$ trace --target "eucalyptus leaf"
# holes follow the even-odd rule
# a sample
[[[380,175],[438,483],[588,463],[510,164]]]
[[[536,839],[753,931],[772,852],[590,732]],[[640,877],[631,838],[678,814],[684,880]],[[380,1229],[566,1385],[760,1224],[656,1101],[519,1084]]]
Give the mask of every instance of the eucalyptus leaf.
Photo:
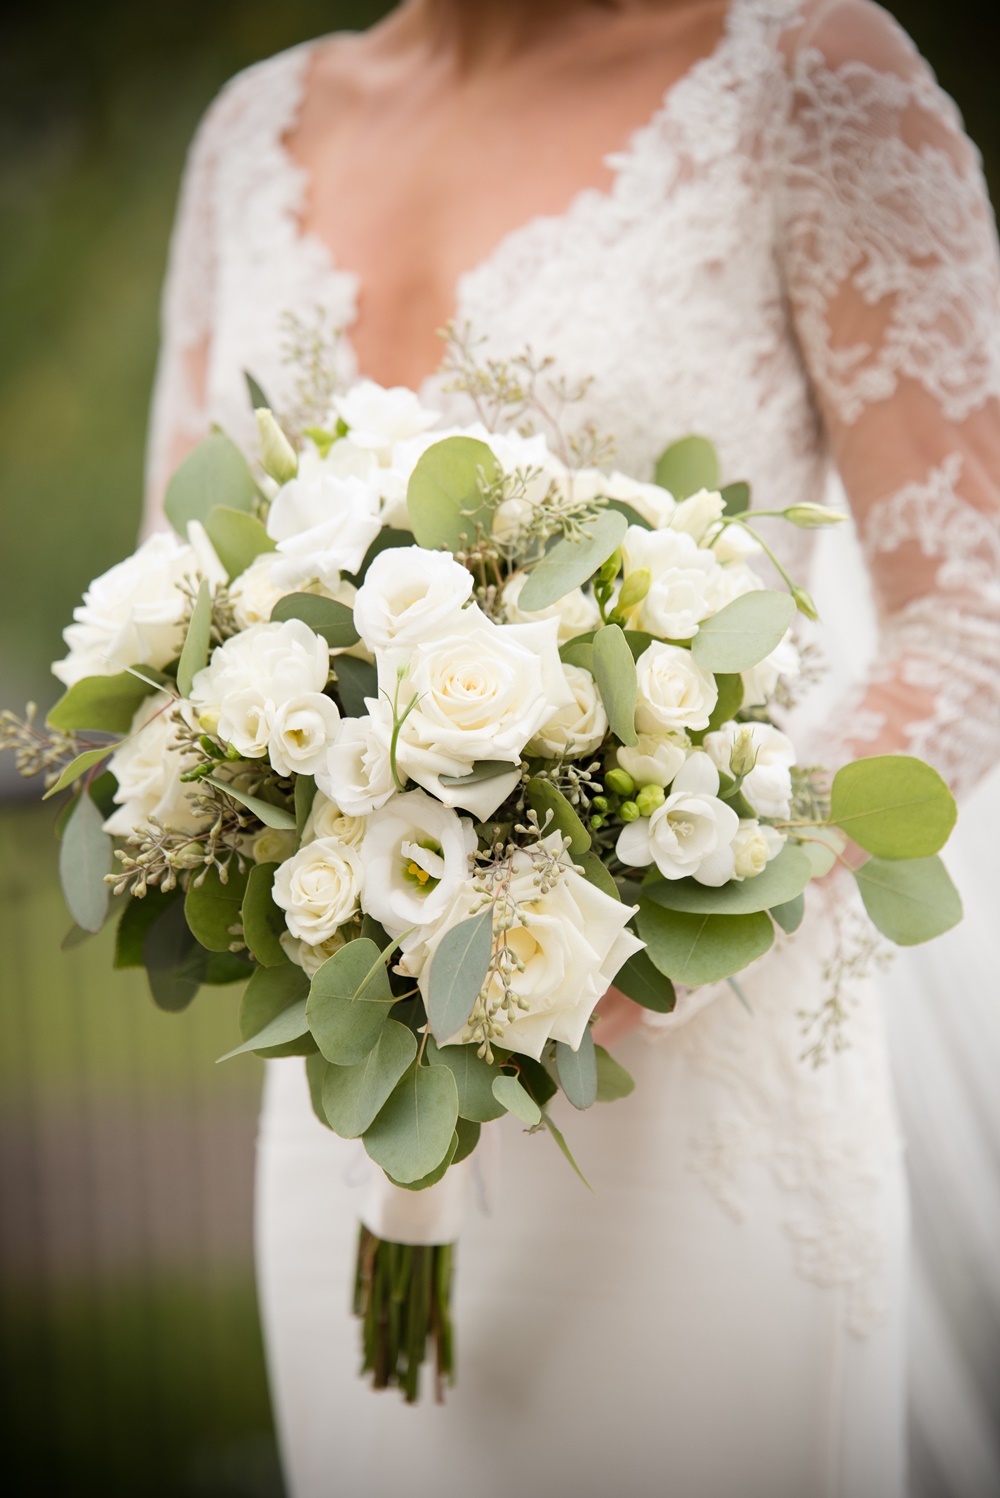
[[[306,1000],[302,999],[284,1009],[270,1021],[257,1033],[232,1050],[218,1058],[219,1062],[250,1052],[265,1050],[286,1044],[303,1036],[309,1029],[306,1019]]]
[[[575,1109],[584,1110],[592,1106],[597,1098],[598,1081],[595,1048],[592,1031],[587,1027],[578,1048],[574,1050],[564,1042],[555,1042],[555,1061],[560,1084],[567,1098]]]
[[[205,782],[214,786],[248,809],[266,826],[279,830],[295,830],[295,816],[287,810],[241,790],[231,782],[215,775],[205,776]]]
[[[169,1012],[177,1012],[187,1007],[195,996],[203,980],[209,954],[198,943],[188,928],[182,901],[173,901],[161,907],[156,919],[149,926],[143,938],[142,956],[152,997],[157,1006]]]
[[[317,788],[314,777],[303,774],[298,774],[295,779],[294,794],[294,807],[296,831],[301,840],[316,796]]]
[[[323,1110],[322,1093],[327,1071],[330,1065],[318,1050],[306,1058],[305,1063],[306,1075],[313,1115],[329,1130],[330,1126]]]
[[[203,963],[201,980],[202,984],[210,986],[222,986],[238,983],[244,983],[258,970],[246,952],[212,952],[199,948]]]
[[[518,605],[522,611],[533,612],[549,607],[586,582],[618,548],[627,530],[626,518],[614,510],[603,510],[595,519],[586,523],[584,536],[578,540],[561,539],[532,568],[519,594]]]
[[[323,1084],[322,1104],[329,1126],[343,1138],[359,1138],[369,1127],[416,1056],[417,1042],[413,1032],[397,1021],[389,1019],[382,1028],[372,1049],[362,1060],[350,1066],[328,1065]]]
[[[383,526],[372,541],[357,573],[342,573],[343,578],[356,587],[360,587],[372,562],[383,550],[414,546],[415,537],[411,531],[391,527]]]
[[[723,723],[733,719],[742,704],[744,695],[744,685],[740,673],[717,673],[715,677],[718,694],[716,705],[710,716],[708,725],[704,730],[693,732],[690,736],[693,742],[701,743],[708,732],[716,731]]]
[[[606,507],[623,515],[626,520],[628,526],[635,526],[649,530],[653,528],[650,522],[632,506],[626,502],[615,498],[605,497]]]
[[[629,957],[614,976],[614,986],[635,1002],[654,1012],[671,1013],[677,1002],[673,984],[653,963],[645,949],[641,949]]]
[[[789,594],[760,588],[738,597],[700,625],[691,645],[693,659],[701,668],[714,673],[735,673],[750,669],[764,659],[781,643],[796,612],[795,601]]]
[[[657,462],[654,475],[656,483],[670,492],[679,502],[702,489],[718,490],[719,466],[714,445],[704,436],[692,435],[680,439],[667,447]]]
[[[629,1073],[602,1047],[596,1044],[595,1051],[597,1078],[597,1086],[596,1101],[600,1103],[616,1101],[628,1096],[635,1090],[635,1082]]]
[[[638,692],[636,666],[630,648],[620,627],[611,623],[597,631],[593,643],[593,670],[595,679],[612,731],[623,745],[634,746],[638,741],[635,725],[635,714]]]
[[[583,876],[593,885],[611,898],[620,901],[620,893],[613,877],[608,870],[606,865],[598,854],[591,851],[574,856],[573,862],[583,871]]]
[[[432,1033],[439,1044],[457,1034],[467,1022],[486,978],[493,950],[493,911],[491,906],[446,931],[435,951],[431,961],[427,997],[427,1013]]]
[[[246,1043],[255,1037],[280,1015],[294,1006],[304,1003],[308,996],[310,979],[298,965],[288,963],[280,968],[256,968],[241,997],[239,1016],[239,1030],[242,1043]],[[283,1056],[302,1053],[302,1040],[311,1040],[306,1025],[293,1034],[271,1046],[261,1047],[255,1044],[252,1048],[267,1056]],[[315,1051],[315,1045],[311,1044],[308,1049]]]
[[[381,948],[370,938],[363,936],[345,944],[320,967],[313,980],[313,989],[318,994],[322,992],[361,1002],[392,1004],[395,1000],[391,989],[386,964],[391,950]]]
[[[842,852],[848,840],[834,827],[819,827],[805,830],[798,845],[810,860],[814,878],[820,878],[829,873],[837,861],[838,854]]]
[[[774,940],[774,926],[767,912],[737,915],[703,914],[665,910],[644,897],[640,901],[638,920],[639,935],[646,943],[650,959],[659,970],[674,981],[692,987],[714,982],[738,973],[770,948]]]
[[[551,1071],[544,1063],[520,1053],[517,1057],[517,1064],[519,1068],[518,1079],[525,1090],[536,1104],[543,1109],[559,1089],[553,1063]],[[494,1051],[495,1057],[497,1053],[495,1047]]]
[[[542,1110],[515,1076],[501,1075],[494,1079],[492,1089],[494,1096],[507,1112],[514,1114],[530,1127],[536,1127],[542,1120]]]
[[[844,831],[856,844],[880,858],[910,860],[928,857],[942,848],[955,824],[957,813],[954,798],[939,773],[919,758],[892,754],[859,759],[838,770],[832,783],[830,820]]]
[[[591,845],[591,836],[569,801],[550,781],[536,777],[527,782],[526,794],[529,804],[536,813],[540,824],[546,834],[556,830],[569,839],[569,850],[574,857],[587,852]],[[546,817],[550,812],[551,816],[546,826]]]
[[[748,511],[750,507],[751,493],[749,484],[743,481],[737,481],[718,490],[724,502],[724,513],[731,516],[739,515]]]
[[[42,800],[46,800],[70,786],[112,753],[117,746],[112,743],[98,748],[86,751],[77,756],[64,768],[55,784],[43,795]]]
[[[218,868],[212,864],[206,869],[200,883],[191,880],[185,900],[185,916],[189,927],[199,943],[210,951],[227,952],[237,935],[229,929],[239,925],[242,902],[247,883],[247,874],[239,872],[234,858],[229,867],[227,881],[223,883]]]
[[[802,893],[813,874],[811,860],[800,847],[787,842],[776,857],[768,862],[760,874],[717,887],[708,886],[689,878],[675,880],[655,879],[643,883],[643,895],[665,909],[710,914],[748,914],[786,903]]]
[[[388,1179],[399,1188],[410,1191],[422,1191],[436,1184],[443,1178],[456,1156],[459,1144],[457,1125],[448,1149],[441,1161],[432,1171],[415,1181],[407,1182],[396,1180],[389,1174]]]
[[[444,548],[452,553],[475,541],[478,533],[489,534],[492,526],[492,510],[483,500],[480,473],[490,485],[500,476],[500,465],[487,443],[468,437],[456,436],[443,439],[427,449],[419,459],[410,477],[407,493],[407,507],[417,545],[431,549]]]
[[[209,657],[212,613],[211,593],[207,581],[202,580],[195,601],[177,668],[177,689],[184,698],[190,696],[194,676],[206,666]]]
[[[112,839],[104,830],[102,814],[88,794],[79,796],[65,828],[59,852],[59,871],[62,890],[69,911],[77,925],[87,932],[95,933],[101,929],[109,909],[110,890],[103,877],[110,872],[112,860]]]
[[[581,667],[593,673],[594,669],[593,663],[594,657],[592,638],[570,639],[559,648],[560,659],[566,665]]]
[[[280,943],[280,937],[286,929],[283,911],[275,904],[272,895],[274,876],[279,866],[275,861],[256,865],[250,870],[242,903],[242,918],[244,938],[249,949],[260,964],[267,968],[286,965],[289,960]]]
[[[365,1058],[375,1046],[382,1030],[388,1021],[388,1006],[360,1003],[322,988],[318,988],[314,977],[307,1010],[308,1026],[320,1050],[327,1060],[344,1067],[352,1066]]]
[[[168,906],[184,897],[184,890],[178,884],[170,891],[164,892],[157,886],[147,886],[146,894],[142,898],[129,897],[121,914],[116,931],[115,952],[113,964],[115,969],[124,969],[144,966],[143,946],[146,933]]]
[[[770,913],[779,926],[788,934],[793,934],[801,924],[805,913],[805,895],[800,893],[790,901],[770,908]]]
[[[450,1163],[457,1165],[471,1154],[477,1145],[481,1134],[481,1123],[467,1119],[460,1114],[456,1124],[456,1132],[458,1143],[456,1152]]]
[[[577,1163],[562,1133],[548,1113],[543,1113],[542,1120],[546,1128],[553,1138],[561,1152],[581,1181],[589,1191],[593,1189]]]
[[[492,1082],[498,1074],[495,1067],[477,1055],[476,1046],[461,1044],[439,1047],[429,1040],[427,1054],[431,1063],[445,1065],[455,1077],[458,1093],[460,1118],[477,1123],[487,1122],[501,1117],[505,1110],[493,1095]]]
[[[377,670],[373,664],[348,655],[338,655],[334,664],[337,694],[344,717],[365,717],[368,712],[365,698],[378,698]]]
[[[189,521],[196,520],[204,524],[211,508],[222,504],[236,510],[250,512],[258,492],[243,454],[223,433],[215,432],[196,446],[176,470],[167,487],[164,504],[167,517],[181,538],[187,540]]]
[[[961,898],[941,860],[933,855],[912,860],[871,858],[855,871],[855,878],[868,914],[879,931],[898,945],[909,946],[930,940],[953,928],[963,917]]]
[[[82,730],[91,730],[122,734],[130,730],[135,713],[145,698],[158,688],[154,684],[145,682],[129,671],[114,675],[85,677],[74,684],[60,697],[47,716],[48,726],[69,733]]]
[[[231,582],[241,576],[258,556],[275,550],[275,542],[268,536],[265,526],[257,517],[243,510],[215,504],[204,519],[204,527]]]
[[[413,1066],[408,1070],[363,1136],[366,1152],[396,1183],[405,1184],[420,1180],[438,1166],[450,1149],[458,1116],[458,1095],[454,1077],[446,1066]]]
[[[360,637],[355,626],[353,610],[344,604],[318,595],[306,593],[292,593],[281,598],[275,603],[270,616],[271,622],[281,622],[291,619],[299,619],[324,639],[332,649],[346,649],[357,643]]]

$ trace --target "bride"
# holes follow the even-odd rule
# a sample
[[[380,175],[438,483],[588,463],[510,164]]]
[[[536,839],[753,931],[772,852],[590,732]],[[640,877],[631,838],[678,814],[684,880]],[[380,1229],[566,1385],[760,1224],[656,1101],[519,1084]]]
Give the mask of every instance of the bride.
[[[333,374],[409,385],[453,421],[471,417],[463,397],[442,388],[436,330],[453,319],[498,359],[532,348],[572,382],[592,377],[578,413],[614,435],[619,466],[643,476],[670,440],[697,431],[716,440],[726,481],[747,477],[768,509],[822,496],[834,470],[849,497],[878,608],[878,664],[844,708],[822,688],[815,756],[908,751],[931,758],[961,791],[996,760],[1000,714],[1000,278],[995,237],[976,157],[954,109],[897,25],[870,0],[408,0],[368,34],[324,37],[251,68],[222,91],[192,148],[173,242],[151,444],[150,495],[213,421],[251,446],[248,370],[279,410],[294,406],[299,369],[281,359],[291,313],[300,349],[308,328],[339,328]],[[534,1494],[682,1498],[890,1498],[903,1492],[908,1206],[876,978],[850,892],[834,881],[799,935],[746,974],[749,1015],[728,990],[661,1022],[612,999],[602,1025],[638,1084],[628,1101],[565,1121],[595,1192],[588,1194],[545,1140],[508,1130],[499,1163],[461,1233],[457,1288],[459,1381],[443,1408],[375,1395],[357,1380],[357,1332],[346,1305],[365,1170],[354,1149],[316,1124],[299,1065],[269,1062],[259,1148],[257,1234],[260,1292],[273,1394],[289,1488],[296,1498]],[[784,560],[802,577],[811,559],[802,548]],[[986,1465],[960,1491],[988,1492]],[[801,1056],[819,1042],[827,1060],[813,1068]]]

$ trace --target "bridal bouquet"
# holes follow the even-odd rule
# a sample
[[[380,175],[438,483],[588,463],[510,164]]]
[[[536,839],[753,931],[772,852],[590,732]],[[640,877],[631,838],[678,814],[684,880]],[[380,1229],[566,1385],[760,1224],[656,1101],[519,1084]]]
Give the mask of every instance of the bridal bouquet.
[[[70,652],[53,669],[67,689],[43,726],[5,714],[5,734],[26,773],[44,772],[49,794],[69,793],[59,821],[61,875],[77,938],[118,914],[116,966],[144,966],[157,1004],[179,1011],[203,985],[244,981],[238,1053],[304,1057],[319,1122],[362,1145],[396,1192],[430,1189],[475,1151],[482,1130],[507,1113],[550,1137],[577,1168],[549,1107],[558,1091],[578,1110],[628,1094],[632,1080],[600,1045],[595,1007],[611,983],[651,1011],[671,1011],[676,990],[731,980],[803,920],[805,885],[829,872],[848,838],[870,855],[854,875],[875,927],[899,944],[929,939],[960,919],[959,900],[937,856],[955,820],[954,802],[936,771],[906,755],[858,760],[830,778],[797,766],[795,746],[771,718],[784,682],[799,670],[792,618],[815,610],[752,527],[747,485],[719,486],[715,453],[705,438],[689,437],[666,450],[652,482],[571,462],[543,437],[476,426],[443,431],[413,393],[361,382],[335,399],[328,420],[289,439],[267,407],[258,408],[261,462],[255,467],[218,431],[189,456],[170,483],[165,510],[176,534],[156,534],[90,586],[65,635]],[[433,1343],[439,1384],[451,1374],[450,1245],[390,1242],[362,1228],[356,1291],[367,1371],[416,1399],[420,1366]],[[791,525],[812,527],[838,518],[823,507],[800,503],[781,512]],[[785,586],[765,587],[749,559],[766,553]]]

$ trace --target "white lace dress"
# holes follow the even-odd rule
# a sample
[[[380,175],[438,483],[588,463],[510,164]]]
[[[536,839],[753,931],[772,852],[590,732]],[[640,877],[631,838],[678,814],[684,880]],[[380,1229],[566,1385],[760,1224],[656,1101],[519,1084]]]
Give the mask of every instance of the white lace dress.
[[[274,1399],[289,1487],[296,1498],[499,1494],[703,1498],[890,1498],[902,1491],[907,1209],[878,990],[870,977],[853,982],[847,1047],[817,1071],[802,1063],[803,1019],[829,992],[834,940],[857,941],[849,900],[828,903],[745,977],[752,1017],[725,991],[683,1025],[648,1025],[619,1048],[639,1085],[628,1101],[560,1119],[595,1190],[588,1194],[547,1139],[507,1128],[487,1211],[473,1211],[460,1242],[456,1294],[459,1382],[444,1407],[408,1408],[357,1383],[357,1328],[347,1311],[363,1161],[312,1118],[299,1063],[270,1062],[259,1146],[258,1239],[260,1289]],[[761,506],[821,498],[835,465],[855,513],[879,612],[878,666],[821,729],[824,759],[844,740],[927,755],[963,790],[995,761],[1000,723],[1000,292],[996,240],[977,161],[955,111],[898,27],[869,0],[733,0],[724,37],[668,94],[655,116],[612,161],[613,188],[581,191],[567,211],[515,230],[457,288],[457,312],[501,354],[532,346],[571,378],[594,376],[583,413],[616,436],[618,465],[643,477],[669,440],[696,430],[716,439],[727,479],[750,478]],[[255,440],[242,372],[249,369],[278,408],[293,399],[294,371],[280,362],[284,312],[341,325],[343,376],[356,372],[348,338],[360,280],[298,226],[307,184],[282,144],[298,113],[309,45],[251,68],[223,90],[192,148],[172,250],[151,450],[150,493],[158,493],[173,456],[215,420],[248,446]],[[799,533],[793,569],[809,571],[808,535]],[[466,414],[430,380],[424,397]]]

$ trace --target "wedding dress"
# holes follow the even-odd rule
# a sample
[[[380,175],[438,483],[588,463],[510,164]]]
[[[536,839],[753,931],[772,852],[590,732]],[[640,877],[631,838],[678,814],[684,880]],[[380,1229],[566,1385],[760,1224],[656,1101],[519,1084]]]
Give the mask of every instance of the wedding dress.
[[[890,1498],[903,1490],[908,1218],[900,1132],[890,1084],[880,978],[860,971],[867,936],[848,891],[816,894],[805,925],[745,975],[749,1014],[725,986],[684,1023],[653,1017],[616,1049],[638,1084],[629,1100],[558,1118],[594,1190],[587,1192],[549,1140],[504,1120],[499,1163],[474,1172],[477,1196],[459,1241],[456,1294],[459,1381],[443,1406],[410,1407],[357,1381],[358,1334],[347,1305],[366,1166],[361,1148],[327,1133],[312,1116],[300,1062],[269,1062],[259,1148],[257,1224],[260,1295],[283,1458],[293,1498],[500,1494],[702,1498]],[[872,667],[834,713],[828,684],[815,693],[813,753],[827,763],[855,748],[923,754],[966,792],[997,760],[1000,719],[1000,285],[995,234],[977,160],[954,109],[897,25],[869,0],[734,0],[718,47],[671,88],[653,118],[612,158],[613,187],[583,189],[564,212],[520,226],[457,286],[457,313],[499,358],[531,347],[570,379],[593,378],[579,411],[615,437],[617,466],[643,477],[671,439],[698,431],[716,440],[726,480],[749,478],[762,508],[823,498],[833,468],[844,481],[875,594],[878,628]],[[360,278],[299,225],[308,183],[283,145],[301,102],[311,43],[257,65],[231,82],[209,113],[192,150],[172,247],[150,457],[150,493],[158,494],[176,452],[215,422],[250,448],[256,439],[242,372],[250,371],[279,411],[295,404],[297,370],[281,360],[285,314],[345,330],[332,356],[343,380],[358,374],[349,339]],[[862,581],[838,562],[812,585],[844,623],[832,646],[860,671]],[[972,1398],[959,1409],[977,1441],[975,1460],[938,1489],[976,1497],[994,1489],[1000,1466]],[[847,1044],[815,1069],[800,1058],[818,1030],[808,1022],[840,975]],[[927,1293],[922,1334],[922,1398],[930,1409],[948,1378],[941,1307]],[[965,997],[954,980],[976,933],[953,939],[931,1003],[941,1035]],[[812,532],[773,533],[794,575],[809,578]],[[472,413],[432,377],[422,397],[454,420]],[[933,1277],[933,1256],[921,1259],[920,1289]],[[924,1447],[942,1435],[930,1419]]]

